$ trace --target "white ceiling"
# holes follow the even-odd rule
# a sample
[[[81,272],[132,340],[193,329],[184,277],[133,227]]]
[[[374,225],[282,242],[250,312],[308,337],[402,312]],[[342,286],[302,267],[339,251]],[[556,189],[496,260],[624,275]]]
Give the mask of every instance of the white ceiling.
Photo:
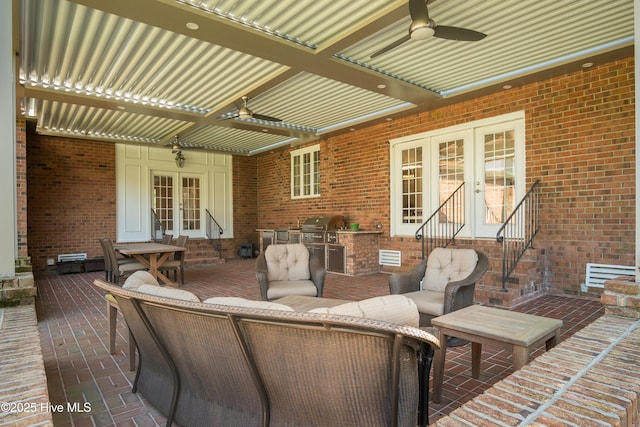
[[[179,134],[182,146],[250,155],[285,146],[296,145],[375,122],[430,109],[472,97],[579,68],[586,62],[597,63],[631,54],[633,43],[633,0],[429,0],[429,14],[438,24],[467,28],[488,34],[482,41],[467,42],[439,39],[413,40],[371,60],[371,54],[407,34],[410,23],[407,1],[355,0],[15,0],[15,44],[19,65],[18,100],[21,114],[36,120],[39,133],[112,141],[168,145]],[[279,118],[281,122],[235,118],[242,96],[250,97],[249,107],[254,113]]]

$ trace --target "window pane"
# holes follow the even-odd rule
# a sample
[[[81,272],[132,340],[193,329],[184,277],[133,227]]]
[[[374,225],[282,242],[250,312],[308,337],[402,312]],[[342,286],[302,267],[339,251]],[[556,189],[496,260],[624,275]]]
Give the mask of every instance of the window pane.
[[[320,196],[320,155],[319,146],[318,145],[294,151],[291,154],[291,198],[304,197]]]
[[[403,202],[402,213],[402,222],[406,224],[411,224],[422,223],[423,219],[422,210],[422,197],[423,193],[422,186],[423,178],[422,147],[416,147],[402,151],[402,198]]]
[[[484,158],[485,202],[485,223],[490,224],[502,224],[515,207],[515,174],[514,161],[515,157],[514,130],[492,133],[484,135]]]
[[[313,151],[313,184],[314,182],[313,194],[318,195],[320,194],[320,155],[319,151]]]
[[[298,155],[293,157],[292,174],[293,179],[292,180],[292,193],[294,197],[301,196],[301,156]]]

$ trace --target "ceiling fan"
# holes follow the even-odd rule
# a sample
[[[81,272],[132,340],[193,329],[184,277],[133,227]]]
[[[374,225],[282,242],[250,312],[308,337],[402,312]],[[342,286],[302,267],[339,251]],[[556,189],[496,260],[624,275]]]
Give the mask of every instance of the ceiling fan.
[[[423,40],[432,37],[436,37],[444,39],[462,41],[479,41],[486,37],[486,34],[473,30],[457,27],[437,25],[434,20],[430,19],[427,5],[429,0],[409,0],[409,9],[412,22],[409,29],[409,34],[372,54],[369,58],[374,58],[391,50],[410,40]]]
[[[277,118],[252,112],[248,107],[248,103],[249,99],[247,96],[242,96],[242,106],[239,107],[237,114],[226,118],[237,118],[243,120],[247,119],[252,118],[259,120],[275,122],[281,122],[282,120]]]

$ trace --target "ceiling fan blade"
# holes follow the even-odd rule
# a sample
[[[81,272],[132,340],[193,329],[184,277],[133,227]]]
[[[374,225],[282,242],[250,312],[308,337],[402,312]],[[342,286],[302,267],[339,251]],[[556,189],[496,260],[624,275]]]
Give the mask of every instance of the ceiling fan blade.
[[[410,40],[410,35],[407,35],[400,39],[399,39],[383,48],[370,55],[370,58],[374,58],[391,50],[397,47]]]
[[[476,31],[463,28],[437,25],[435,29],[434,37],[451,40],[464,41],[477,41],[481,40],[486,37],[486,34]]]
[[[425,22],[429,20],[429,16],[428,11],[427,4],[426,0],[410,0],[409,3],[410,16],[413,21],[420,20]]]
[[[277,122],[281,122],[283,120],[274,117],[258,114],[253,113],[252,118],[265,121]]]

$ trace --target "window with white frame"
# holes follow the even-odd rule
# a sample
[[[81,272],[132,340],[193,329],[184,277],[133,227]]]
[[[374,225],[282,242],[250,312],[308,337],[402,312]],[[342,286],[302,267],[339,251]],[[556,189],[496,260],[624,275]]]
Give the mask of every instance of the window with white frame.
[[[518,112],[397,139],[390,141],[391,177],[391,235],[407,236],[414,235],[423,222],[433,214],[447,197],[464,182],[465,192],[463,202],[465,208],[452,215],[441,212],[435,220],[465,224],[461,236],[475,238],[493,238],[505,219],[525,192],[524,125],[524,112]]]
[[[291,199],[297,198],[316,197],[320,196],[320,146],[317,144],[312,146],[296,150],[291,152]]]

